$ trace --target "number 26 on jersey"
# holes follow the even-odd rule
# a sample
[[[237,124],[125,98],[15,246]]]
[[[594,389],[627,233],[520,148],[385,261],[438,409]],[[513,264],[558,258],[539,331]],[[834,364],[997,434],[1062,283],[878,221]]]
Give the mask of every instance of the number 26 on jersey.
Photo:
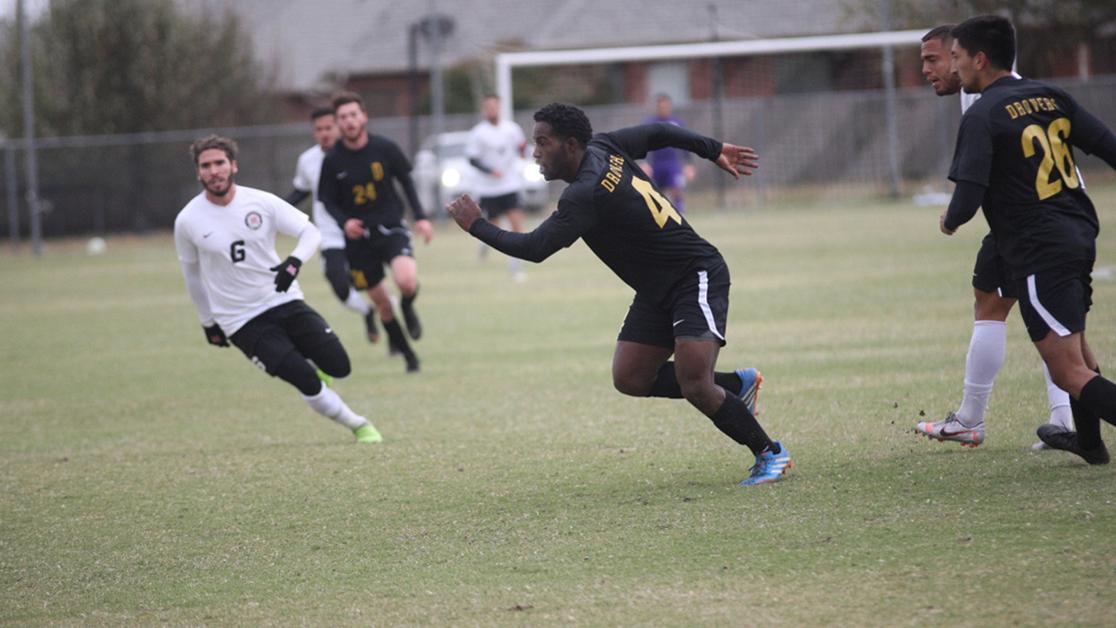
[[[1042,152],[1035,182],[1038,199],[1044,200],[1062,191],[1063,183],[1071,189],[1079,188],[1080,183],[1071,152],[1065,142],[1071,134],[1071,121],[1064,117],[1056,118],[1045,130],[1038,124],[1032,124],[1024,128],[1021,136],[1022,150],[1025,157],[1030,158],[1036,154],[1036,143]],[[1059,176],[1051,180],[1051,172],[1056,169]]]

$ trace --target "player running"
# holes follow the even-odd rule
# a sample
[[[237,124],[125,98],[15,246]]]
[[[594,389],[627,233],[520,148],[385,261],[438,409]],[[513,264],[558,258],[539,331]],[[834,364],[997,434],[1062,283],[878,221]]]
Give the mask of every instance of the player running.
[[[635,163],[650,150],[670,146],[687,150],[712,161],[735,177],[751,174],[758,162],[755,150],[710,139],[669,124],[645,125],[593,136],[587,115],[575,106],[554,102],[534,113],[535,158],[545,178],[570,182],[558,202],[558,210],[532,232],[517,234],[500,229],[483,218],[480,207],[467,195],[456,200],[447,208],[462,229],[503,253],[538,263],[581,238],[606,265],[637,292],[618,337],[613,364],[613,384],[623,394],[688,400],[730,438],[749,448],[757,458],[742,486],[776,482],[792,465],[790,454],[779,442],[770,439],[755,418],[755,400],[762,379],[755,369],[714,372],[719,347],[724,346],[730,281],[728,269],[718,250],[698,235]]]
[[[333,104],[342,139],[324,157],[319,183],[318,198],[342,228],[346,237],[345,252],[355,287],[369,291],[393,346],[404,355],[409,373],[419,371],[419,361],[403,333],[386,293],[373,290],[384,278],[384,265],[390,266],[393,279],[401,293],[401,308],[409,336],[418,341],[423,329],[413,305],[419,289],[417,269],[411,246],[411,236],[403,217],[403,206],[392,183],[396,180],[403,189],[415,218],[414,228],[428,244],[433,237],[432,227],[418,200],[410,174],[411,164],[393,141],[367,132],[368,119],[361,97],[347,92],[335,98]]]
[[[1116,385],[1100,375],[1098,364],[1085,338],[1086,317],[1091,305],[1091,278],[1099,225],[1095,208],[1083,189],[1074,161],[1074,147],[1095,155],[1116,169],[1116,136],[1061,88],[1011,75],[1015,52],[1015,31],[1009,19],[988,15],[970,18],[952,30],[951,55],[964,91],[983,95],[963,116],[949,178],[957,184],[949,206],[940,219],[940,230],[950,236],[982,207],[999,251],[1010,268],[1020,299],[1020,309],[1031,339],[1048,366],[1055,383],[1070,394],[1075,431],[1047,423],[1036,430],[1041,440],[1051,447],[1075,453],[1091,464],[1107,464],[1110,458],[1100,434],[1100,419],[1116,422]]]
[[[292,190],[284,200],[296,206],[307,197],[313,196],[311,217],[321,233],[320,251],[324,266],[324,273],[334,293],[343,305],[361,315],[365,322],[368,341],[375,343],[379,338],[375,310],[363,296],[353,289],[344,250],[345,246],[344,234],[335,220],[316,197],[322,162],[326,153],[332,148],[339,135],[333,110],[329,108],[317,108],[310,114],[316,144],[300,154],[297,160]],[[381,281],[373,290],[384,291]]]
[[[211,135],[195,141],[191,147],[197,175],[204,189],[179,212],[174,227],[175,244],[188,291],[210,344],[228,348],[230,339],[258,368],[295,386],[313,410],[351,429],[360,443],[382,442],[382,436],[365,418],[354,413],[323,380],[350,374],[350,361],[340,341],[319,314],[304,302],[296,278],[302,263],[312,255],[320,243],[320,232],[301,211],[268,192],[235,185],[237,144],[230,139]],[[281,262],[274,248],[277,232],[298,238],[296,248]]]

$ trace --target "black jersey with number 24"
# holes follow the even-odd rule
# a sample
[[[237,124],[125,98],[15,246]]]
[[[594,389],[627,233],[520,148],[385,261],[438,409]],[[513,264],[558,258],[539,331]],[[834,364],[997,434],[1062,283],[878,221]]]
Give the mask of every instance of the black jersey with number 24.
[[[1093,259],[1099,226],[1095,208],[1085,192],[1074,159],[1074,146],[1090,153],[1106,132],[1105,127],[1060,88],[1024,78],[1003,77],[986,88],[962,118],[949,178],[954,181],[969,181],[986,187],[982,207],[1000,252],[1017,278],[1072,261]]]

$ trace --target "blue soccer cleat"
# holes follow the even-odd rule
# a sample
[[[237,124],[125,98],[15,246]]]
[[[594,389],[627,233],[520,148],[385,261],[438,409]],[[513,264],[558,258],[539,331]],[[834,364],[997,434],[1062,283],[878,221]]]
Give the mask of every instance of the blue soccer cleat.
[[[737,369],[734,373],[741,379],[742,383],[740,392],[737,396],[744,402],[749,411],[754,416],[758,415],[758,395],[763,383],[763,376],[757,369],[753,368]]]
[[[776,440],[775,444],[779,449],[779,453],[773,453],[769,449],[762,452],[756,457],[756,463],[751,467],[749,477],[740,482],[739,486],[752,486],[774,482],[778,480],[793,467],[793,462],[787,449]]]

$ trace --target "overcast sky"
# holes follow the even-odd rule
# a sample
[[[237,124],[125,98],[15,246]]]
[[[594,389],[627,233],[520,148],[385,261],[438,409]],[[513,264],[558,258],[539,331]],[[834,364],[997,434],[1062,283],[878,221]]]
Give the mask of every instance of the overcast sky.
[[[15,15],[16,0],[0,0],[0,18],[14,19]],[[36,15],[49,4],[49,0],[24,0],[24,6],[29,15]]]

